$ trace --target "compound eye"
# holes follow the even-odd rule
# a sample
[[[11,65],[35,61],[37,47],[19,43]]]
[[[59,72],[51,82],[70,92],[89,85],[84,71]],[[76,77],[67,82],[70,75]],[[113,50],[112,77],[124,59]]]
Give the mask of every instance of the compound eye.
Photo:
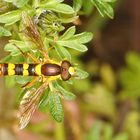
[[[66,61],[63,61],[61,65],[61,76],[62,80],[64,80],[65,81],[70,79],[71,75],[69,72],[69,67],[71,66],[70,62]]]
[[[71,76],[68,72],[64,71],[61,73],[61,77],[63,81],[66,81],[70,79],[71,77]]]

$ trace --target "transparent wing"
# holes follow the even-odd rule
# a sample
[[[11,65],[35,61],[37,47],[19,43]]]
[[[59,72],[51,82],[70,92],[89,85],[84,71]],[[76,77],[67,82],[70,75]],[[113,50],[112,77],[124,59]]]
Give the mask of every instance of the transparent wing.
[[[20,103],[19,112],[20,123],[19,124],[19,128],[22,129],[29,123],[30,119],[32,116],[34,112],[38,106],[40,101],[40,99],[42,95],[41,93],[45,90],[46,87],[47,89],[48,83],[45,83],[41,85],[38,89],[28,90],[23,97]]]
[[[43,51],[45,51],[45,48],[43,42],[41,38],[41,36],[37,28],[37,26],[32,20],[30,17],[31,16],[28,16],[26,12],[23,12],[22,14],[22,18],[23,24],[25,27],[25,29],[23,31],[28,38],[33,42]]]

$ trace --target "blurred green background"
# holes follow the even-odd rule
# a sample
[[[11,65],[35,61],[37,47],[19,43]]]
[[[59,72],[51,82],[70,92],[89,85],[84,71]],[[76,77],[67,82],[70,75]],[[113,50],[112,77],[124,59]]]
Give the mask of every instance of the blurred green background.
[[[0,93],[0,140],[42,140],[140,140],[140,53],[140,14],[139,10],[140,0],[118,0],[114,5],[115,14],[114,19],[105,18],[101,17],[95,8],[87,1],[83,0],[83,14],[81,11],[80,24],[77,32],[86,31],[94,32],[94,38],[88,45],[89,50],[83,55],[79,55],[79,60],[75,60],[90,74],[89,78],[79,81],[74,80],[74,86],[68,87],[78,97],[73,101],[63,101],[63,106],[65,114],[65,118],[63,123],[58,123],[53,120],[49,113],[44,113],[41,111],[36,111],[36,112],[27,128],[21,131],[16,131],[14,128],[17,121],[16,118],[16,111],[17,105],[15,105],[15,99],[17,96],[15,89],[11,90],[4,87],[3,79],[0,77],[0,86],[1,84]],[[1,46],[0,51],[1,58],[5,55],[3,51],[3,47],[7,39],[3,38],[0,41]],[[67,0],[67,4],[72,2]]]

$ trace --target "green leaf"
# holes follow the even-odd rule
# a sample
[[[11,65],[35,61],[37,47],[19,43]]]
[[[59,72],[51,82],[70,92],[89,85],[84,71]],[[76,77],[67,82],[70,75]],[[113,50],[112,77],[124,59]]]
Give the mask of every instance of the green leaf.
[[[86,1],[84,0],[83,1],[83,8],[82,8],[85,15],[90,15],[92,13],[93,9],[93,5],[91,1],[91,0]]]
[[[69,80],[65,82],[71,85],[73,85],[73,80],[72,79],[69,79]]]
[[[61,46],[63,46],[74,49],[78,51],[83,52],[87,51],[87,47],[84,45],[82,44],[89,42],[92,38],[93,37],[92,33],[86,32],[85,32],[75,35],[72,36],[72,35],[75,31],[74,27],[72,27],[66,31],[62,36],[62,38],[60,37],[58,41],[56,43]]]
[[[14,62],[18,63],[22,63],[25,62],[26,58],[21,55],[15,56],[8,55],[2,59],[1,60],[0,62],[3,63],[14,63],[12,62],[16,63]]]
[[[61,122],[63,121],[64,115],[62,106],[59,95],[57,92],[50,91],[49,94],[49,106],[50,112],[53,117],[56,121]]]
[[[66,4],[60,3],[58,3],[54,4],[53,2],[51,3],[47,4],[49,3],[44,4],[40,4],[39,7],[44,8],[47,10],[51,10],[55,12],[66,14],[74,14],[74,9],[70,6]]]
[[[134,97],[132,98],[139,97],[140,95],[140,90],[139,86],[140,80],[140,55],[136,53],[132,52],[131,52],[126,55],[126,61],[127,65],[125,69],[124,67],[120,72],[120,81],[123,88],[122,92],[121,93],[123,96],[128,97]]]
[[[49,98],[48,97],[49,93],[49,89],[47,88],[43,93],[43,95],[39,104],[39,108],[43,111],[46,111],[46,107],[49,107],[47,106],[49,103]]]
[[[105,2],[111,2],[109,3],[114,2],[117,0],[101,0]]]
[[[84,1],[80,0],[73,0],[73,6],[75,11],[77,12],[81,9],[82,5],[82,2]]]
[[[19,47],[17,48],[19,48],[24,52],[25,52],[29,51],[33,48],[28,46],[28,42],[16,40],[10,40],[9,42],[17,46]]]
[[[3,0],[6,2],[15,2],[15,0]]]
[[[3,63],[10,62],[10,61],[12,58],[12,56],[10,55],[6,56],[4,58],[0,59],[0,63]]]
[[[69,39],[73,40],[77,40],[76,41],[83,44],[88,42],[92,40],[93,36],[93,34],[89,32],[85,32],[75,35],[71,38]]]
[[[126,58],[126,62],[129,69],[135,72],[140,72],[140,55],[138,53],[134,52],[129,52],[128,54],[127,52]]]
[[[84,79],[88,77],[90,75],[88,73],[78,68],[76,68],[76,79]]]
[[[14,5],[18,7],[22,7],[26,5],[27,4],[29,0],[4,0],[4,1],[13,3]]]
[[[71,58],[71,55],[66,48],[63,47],[57,44],[55,45],[54,46],[56,51],[61,59],[63,60],[67,58],[70,62]]]
[[[88,50],[86,46],[81,44],[80,44],[76,41],[66,40],[68,41],[57,41],[57,44],[61,46],[64,46],[69,48],[74,49],[81,52],[84,52]]]
[[[101,133],[102,123],[98,121],[94,122],[94,123],[90,131],[87,136],[86,140],[100,140],[101,139],[101,135],[100,137]]]
[[[9,25],[10,25],[20,20],[21,16],[22,10],[14,10],[9,12],[8,12],[4,14],[0,15],[0,23],[5,23]]]
[[[14,56],[21,54],[20,53],[19,51],[13,44],[9,43],[5,45],[4,50],[12,53],[9,55]]]
[[[56,82],[54,84],[55,89],[59,91],[60,93],[61,91],[61,93],[66,100],[74,100],[76,97],[74,94],[66,90],[62,87]]]
[[[15,78],[15,82],[19,84],[24,85],[31,81],[32,77],[26,77],[20,76],[16,76]]]
[[[49,5],[55,5],[60,3],[64,1],[65,0],[46,0],[44,1],[38,6],[42,7],[40,6],[45,6],[45,7]]]
[[[64,4],[58,4],[56,5],[51,6],[53,7],[47,8],[50,10],[61,13],[68,14],[73,14],[74,12],[74,10],[72,9],[73,8],[68,5]]]
[[[74,35],[76,30],[75,26],[73,26],[69,28],[60,38],[60,40],[66,40],[70,38]]]
[[[92,2],[96,7],[102,16],[103,16],[107,15],[108,17],[113,18],[114,16],[114,12],[112,6],[110,4],[103,0],[91,0]]]
[[[0,27],[0,37],[5,36],[11,36],[11,35],[10,31],[9,31],[1,26]]]
[[[103,132],[104,137],[102,137],[106,140],[112,140],[113,132],[113,126],[110,124],[106,124],[104,129]]]
[[[60,38],[60,40],[66,40],[70,38],[75,34],[75,29],[76,31],[75,26],[73,26],[69,28]]]
[[[18,7],[22,7],[26,5],[29,1],[30,0],[16,0],[15,5]]]
[[[32,49],[27,45],[24,43],[26,42],[15,40],[10,40],[10,43],[6,44],[4,48],[5,51],[11,52],[12,57],[13,56],[16,56],[22,53],[20,51],[18,48],[19,48],[24,52],[30,51]]]
[[[113,140],[129,140],[128,134],[123,132],[123,133],[118,134]]]
[[[76,21],[77,18],[78,20],[78,16],[75,16],[75,15],[71,17],[61,17],[61,19],[60,19],[62,23],[70,23]]]
[[[7,88],[11,88],[15,86],[16,82],[15,81],[15,76],[6,76],[5,79],[5,83]]]

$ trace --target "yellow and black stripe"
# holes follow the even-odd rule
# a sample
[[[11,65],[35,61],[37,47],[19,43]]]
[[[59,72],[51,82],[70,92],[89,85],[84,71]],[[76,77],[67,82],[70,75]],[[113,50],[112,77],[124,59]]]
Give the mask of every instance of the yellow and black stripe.
[[[26,64],[28,63],[22,64],[5,63],[1,63],[0,66],[0,76],[11,76],[15,75],[30,76],[42,76],[40,75],[47,76],[54,76],[61,75],[62,80],[66,81],[67,80],[71,77],[71,67],[72,69],[70,62],[69,62],[65,60],[63,61],[62,61],[61,65],[54,63],[37,64]]]
[[[61,67],[59,65],[55,64],[47,63],[42,65],[40,64],[18,64],[6,63],[2,63],[4,64],[0,64],[0,76],[6,76],[6,75],[10,76],[15,75],[30,76],[38,76],[42,75],[47,76],[55,76],[61,74]]]

